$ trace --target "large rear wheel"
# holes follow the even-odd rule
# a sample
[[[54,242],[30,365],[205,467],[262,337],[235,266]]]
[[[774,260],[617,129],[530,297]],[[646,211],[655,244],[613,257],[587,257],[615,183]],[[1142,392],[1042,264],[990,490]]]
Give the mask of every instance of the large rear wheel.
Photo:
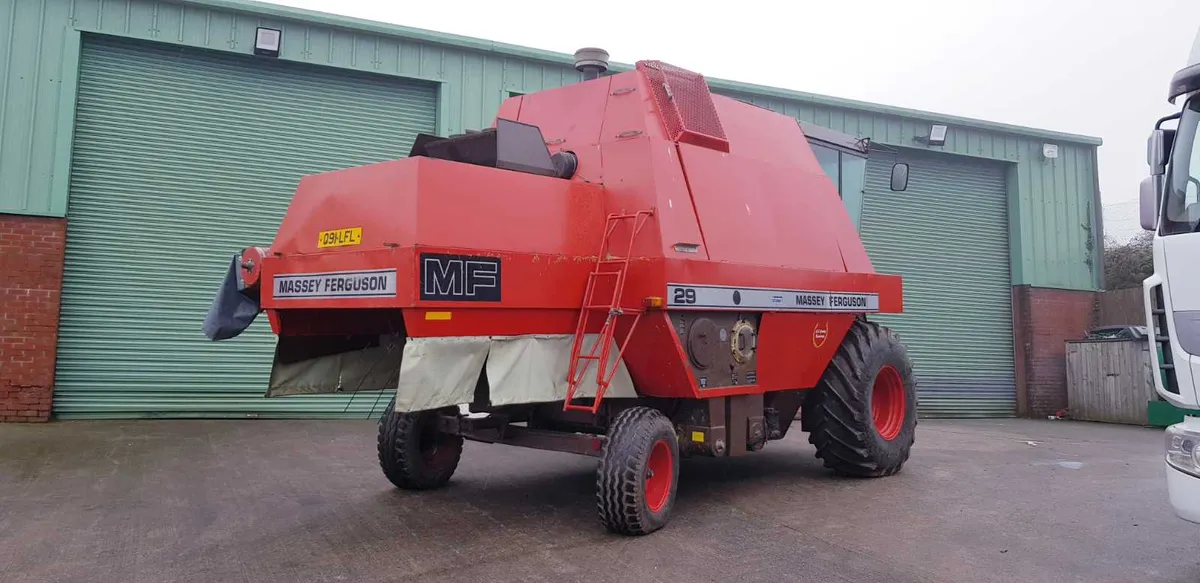
[[[917,423],[917,400],[911,362],[906,349],[894,332],[871,322],[856,319],[818,385],[807,394],[802,406],[801,422],[825,467],[844,475],[860,477],[878,477],[897,473],[909,457]]]
[[[410,490],[423,490],[437,488],[445,485],[456,470],[463,448],[463,437],[439,431],[437,424],[438,411],[425,411],[409,413],[396,413],[394,398],[379,420],[377,446],[379,462],[384,475],[398,488]]]
[[[602,450],[597,472],[597,502],[601,522],[612,532],[629,535],[645,535],[662,528],[668,521],[674,502],[678,483],[679,463],[679,450],[677,437],[671,421],[659,411],[646,407],[633,407],[620,412],[612,422]]]

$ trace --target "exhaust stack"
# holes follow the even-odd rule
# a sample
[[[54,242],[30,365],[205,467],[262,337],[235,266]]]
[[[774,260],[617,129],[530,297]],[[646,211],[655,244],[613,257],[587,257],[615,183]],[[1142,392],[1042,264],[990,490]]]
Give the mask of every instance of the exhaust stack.
[[[588,47],[579,49],[574,53],[575,63],[575,68],[583,74],[585,81],[595,79],[608,70],[609,66],[609,55],[607,51],[597,48]]]

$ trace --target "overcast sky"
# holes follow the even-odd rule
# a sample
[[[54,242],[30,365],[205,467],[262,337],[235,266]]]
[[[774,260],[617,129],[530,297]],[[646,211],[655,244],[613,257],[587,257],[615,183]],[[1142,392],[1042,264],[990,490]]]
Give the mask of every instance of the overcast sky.
[[[708,11],[699,3],[611,0],[604,2],[525,0],[466,0],[381,3],[373,0],[272,0],[287,5],[567,53],[584,46],[605,47],[615,61],[631,63],[639,59],[659,59],[711,76],[879,103],[1101,137],[1100,178],[1104,206],[1135,201],[1139,182],[1146,175],[1145,140],[1156,119],[1173,111],[1164,96],[1171,75],[1184,65],[1200,24],[1200,0],[898,0],[720,2]],[[586,18],[583,7],[596,7],[598,15]]]

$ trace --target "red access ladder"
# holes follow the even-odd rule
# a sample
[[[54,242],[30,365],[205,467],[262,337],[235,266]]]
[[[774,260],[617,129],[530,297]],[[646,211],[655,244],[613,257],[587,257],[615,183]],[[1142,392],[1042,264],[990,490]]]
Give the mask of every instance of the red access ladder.
[[[597,412],[607,389],[619,365],[626,346],[643,312],[641,308],[622,308],[621,301],[634,241],[647,220],[653,214],[654,210],[643,210],[630,214],[609,214],[596,264],[588,279],[573,342],[568,375],[568,387],[563,411],[587,411],[593,414]],[[585,378],[591,361],[597,362],[596,393],[591,404],[573,405],[580,384]],[[628,244],[622,256],[617,257],[608,256],[611,235],[618,225],[627,221],[633,221]],[[618,318],[624,315],[633,315],[635,319],[629,333],[621,344],[611,369],[607,368]],[[605,320],[597,340],[585,354],[583,350],[585,333],[593,315],[599,312],[605,314]],[[602,278],[615,278],[610,299],[597,301],[595,295],[597,282]]]

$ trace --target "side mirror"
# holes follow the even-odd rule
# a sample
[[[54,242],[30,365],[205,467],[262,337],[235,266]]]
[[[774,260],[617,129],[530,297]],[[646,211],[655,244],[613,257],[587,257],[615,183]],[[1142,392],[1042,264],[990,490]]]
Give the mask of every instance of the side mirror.
[[[903,191],[907,189],[909,174],[909,168],[907,163],[897,163],[892,167],[891,176],[891,182],[890,187],[892,191]]]
[[[1156,229],[1157,225],[1159,205],[1158,186],[1161,180],[1156,176],[1145,177],[1140,185],[1139,202],[1140,221],[1141,225],[1144,230],[1152,231]]]
[[[1150,167],[1152,176],[1161,176],[1165,174],[1166,166],[1170,153],[1171,143],[1174,137],[1174,130],[1159,129],[1155,129],[1148,140],[1147,147],[1147,162]]]

